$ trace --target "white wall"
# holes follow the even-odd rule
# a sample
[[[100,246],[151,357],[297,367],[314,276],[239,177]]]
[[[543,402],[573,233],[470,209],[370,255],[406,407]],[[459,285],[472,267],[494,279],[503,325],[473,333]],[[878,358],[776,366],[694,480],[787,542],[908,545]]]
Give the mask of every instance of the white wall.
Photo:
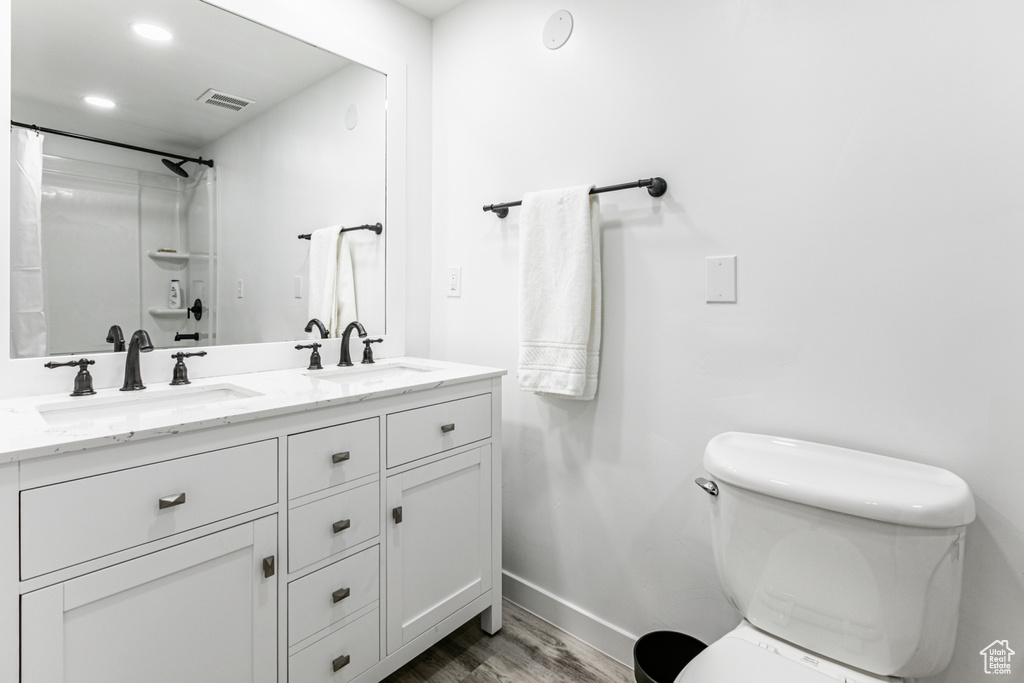
[[[707,440],[728,429],[770,433],[864,449],[945,467],[965,477],[976,495],[979,517],[969,530],[960,630],[953,664],[937,681],[960,682],[982,678],[980,650],[999,637],[1021,652],[1024,612],[1024,317],[1022,313],[1024,232],[1024,6],[1003,0],[825,3],[808,0],[472,0],[434,21],[434,185],[431,347],[434,357],[508,367],[505,389],[504,568],[521,581],[628,635],[668,627],[713,640],[739,620],[719,590],[710,554],[706,495],[693,485]],[[584,404],[524,394],[515,386],[518,208],[504,221],[480,210],[483,204],[519,199],[524,191],[587,183],[612,184],[655,175],[668,180],[668,195],[654,200],[640,189],[603,195],[604,339],[598,400]],[[738,304],[705,304],[704,258],[738,255]],[[543,24],[559,8],[572,12],[576,26],[566,47],[550,52],[540,43]],[[462,298],[443,297],[447,266],[463,267]]]

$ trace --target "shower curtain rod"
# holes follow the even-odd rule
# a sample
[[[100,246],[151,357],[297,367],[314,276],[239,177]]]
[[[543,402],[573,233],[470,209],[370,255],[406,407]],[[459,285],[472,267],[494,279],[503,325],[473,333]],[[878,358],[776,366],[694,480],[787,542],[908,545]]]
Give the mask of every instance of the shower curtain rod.
[[[667,190],[667,183],[662,177],[647,178],[628,183],[602,187],[596,187],[590,190],[590,195],[625,189],[640,188],[644,187],[648,188],[648,193],[653,197],[661,197]],[[483,206],[483,212],[492,211],[500,218],[505,218],[508,214],[508,207],[518,206],[522,205],[522,200]]]
[[[379,236],[382,232],[383,228],[382,224],[378,222],[378,223],[371,225],[369,224],[358,226],[342,228],[338,231],[341,233],[359,230],[371,230]],[[297,239],[311,240],[311,234],[299,234]]]
[[[212,168],[214,164],[212,160],[207,159],[187,157],[179,154],[164,152],[109,140],[84,135],[75,133],[42,127],[32,124],[18,122],[11,120],[11,125],[34,130],[39,132],[64,136],[87,141],[143,152],[166,157],[171,157],[208,166]]]

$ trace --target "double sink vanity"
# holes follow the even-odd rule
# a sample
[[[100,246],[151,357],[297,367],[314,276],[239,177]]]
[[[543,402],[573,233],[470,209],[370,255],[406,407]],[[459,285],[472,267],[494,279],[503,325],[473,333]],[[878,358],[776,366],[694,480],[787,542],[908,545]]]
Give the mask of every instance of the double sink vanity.
[[[0,656],[0,681],[179,681],[378,682],[475,615],[489,634],[501,628],[501,370],[404,357],[352,368],[290,369],[195,380],[186,386],[151,385],[145,392],[102,389],[90,397],[47,396],[0,402],[0,532],[8,553],[0,562],[0,634],[20,634],[20,663]]]

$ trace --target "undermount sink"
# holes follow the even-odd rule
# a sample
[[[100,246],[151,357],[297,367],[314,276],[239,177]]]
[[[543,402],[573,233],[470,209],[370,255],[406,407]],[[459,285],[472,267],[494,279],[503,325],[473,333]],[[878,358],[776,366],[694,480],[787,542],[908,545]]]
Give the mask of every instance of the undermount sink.
[[[47,423],[52,425],[69,424],[85,421],[104,421],[134,418],[154,418],[193,408],[205,408],[219,404],[263,395],[258,392],[229,384],[219,384],[152,391],[130,392],[120,395],[86,398],[36,406],[36,410]]]
[[[409,363],[390,363],[388,364],[360,365],[349,367],[338,367],[329,369],[310,371],[304,374],[313,378],[340,384],[361,384],[369,382],[421,377],[428,373],[437,371],[441,368],[421,364]]]

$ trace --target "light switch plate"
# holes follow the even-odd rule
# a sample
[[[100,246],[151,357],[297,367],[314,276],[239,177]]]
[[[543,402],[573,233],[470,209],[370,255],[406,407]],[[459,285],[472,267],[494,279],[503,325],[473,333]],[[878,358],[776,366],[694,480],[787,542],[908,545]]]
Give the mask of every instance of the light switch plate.
[[[736,256],[706,257],[706,302],[711,303],[736,303]]]

